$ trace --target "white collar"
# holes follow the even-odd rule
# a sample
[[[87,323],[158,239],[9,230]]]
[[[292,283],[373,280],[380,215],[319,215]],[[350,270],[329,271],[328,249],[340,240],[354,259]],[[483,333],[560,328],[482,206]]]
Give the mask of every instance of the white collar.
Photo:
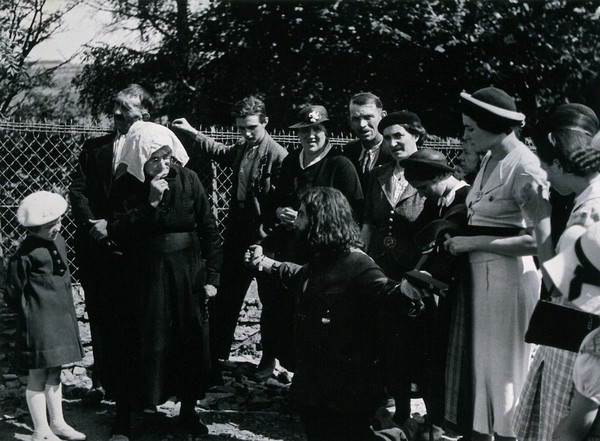
[[[299,161],[300,167],[301,169],[305,169],[319,162],[320,161],[328,154],[332,147],[328,140],[327,143],[321,153],[307,164],[305,166],[304,161],[303,152],[301,149],[299,156]]]
[[[470,185],[465,181],[463,180],[459,180],[458,182],[450,192],[446,195],[442,197],[438,200],[438,206],[443,207],[447,207],[451,205],[454,201],[456,196],[456,192],[461,188],[465,187]]]

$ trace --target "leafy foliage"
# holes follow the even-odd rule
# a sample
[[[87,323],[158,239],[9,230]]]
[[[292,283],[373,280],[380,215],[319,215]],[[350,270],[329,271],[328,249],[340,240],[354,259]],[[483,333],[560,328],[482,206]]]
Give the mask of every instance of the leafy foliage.
[[[569,99],[582,101],[585,87],[599,71],[600,29],[596,1],[488,1],[484,0],[378,1],[213,1],[206,8],[190,12],[186,0],[114,2],[116,16],[138,16],[144,33],[157,33],[163,36],[156,50],[142,53],[121,47],[100,47],[91,49],[88,55],[90,62],[76,81],[82,92],[82,99],[99,112],[106,109],[115,90],[131,82],[153,84],[159,103],[159,113],[170,117],[185,116],[198,124],[231,124],[230,107],[236,101],[249,93],[262,93],[268,103],[271,125],[283,128],[293,122],[298,107],[308,102],[325,104],[332,116],[334,129],[346,129],[347,100],[356,92],[369,90],[381,96],[387,111],[409,109],[418,113],[429,131],[442,135],[460,134],[459,93],[494,84],[517,97],[520,109],[533,118],[538,107]],[[130,5],[123,14],[123,2]]]
[[[19,110],[22,103],[28,99],[31,91],[36,87],[50,85],[55,70],[61,66],[33,65],[26,60],[36,46],[47,39],[61,28],[62,18],[75,4],[74,0],[66,0],[53,12],[48,12],[49,1],[45,0],[0,0],[0,114],[13,114]]]

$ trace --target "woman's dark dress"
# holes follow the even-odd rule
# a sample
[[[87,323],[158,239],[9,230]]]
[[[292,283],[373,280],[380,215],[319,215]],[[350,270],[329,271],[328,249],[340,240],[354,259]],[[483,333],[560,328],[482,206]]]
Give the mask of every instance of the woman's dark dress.
[[[277,207],[292,207],[295,211],[299,209],[301,196],[308,189],[315,187],[329,187],[337,189],[347,198],[355,213],[359,215],[363,208],[363,195],[358,175],[354,166],[349,159],[332,150],[323,158],[315,164],[303,169],[299,166],[302,149],[297,149],[289,154],[283,161],[278,185],[273,193],[271,206],[273,217]],[[308,250],[304,234],[298,234],[296,229],[281,225],[274,229],[263,242],[263,246],[268,254],[280,261],[286,261],[302,264],[308,261]],[[279,321],[279,341],[275,343],[276,349],[276,356],[282,365],[291,370],[294,368],[292,344],[293,338],[292,321],[294,306],[289,297],[282,293],[286,291],[279,281],[272,281],[271,291],[279,294],[274,296],[274,309],[278,311]]]
[[[129,173],[118,179],[110,190],[114,216],[109,225],[109,235],[123,247],[125,259],[130,269],[128,284],[133,297],[130,306],[132,328],[129,349],[131,353],[134,385],[131,396],[134,405],[160,404],[173,394],[181,400],[192,400],[202,397],[205,392],[210,364],[207,301],[204,284],[218,285],[221,260],[220,237],[204,190],[195,172],[173,164],[166,180],[170,186],[156,210],[147,203],[150,182],[141,183]]]
[[[292,293],[296,303],[295,318],[294,322],[297,342],[295,350],[296,369],[290,392],[298,408],[309,440],[329,440],[363,441],[377,439],[369,427],[371,421],[384,396],[384,369],[381,358],[382,347],[379,342],[379,311],[393,301],[398,310],[406,314],[409,308],[409,300],[394,288],[397,283],[387,278],[371,258],[361,251],[356,250],[302,266],[287,262],[280,266],[277,274]]]
[[[428,259],[421,269],[436,275],[450,285],[445,297],[439,297],[437,306],[429,317],[426,330],[429,341],[427,374],[428,382],[426,402],[429,420],[438,426],[447,425],[444,418],[446,400],[455,403],[460,396],[458,413],[459,417],[459,425],[452,424],[452,428],[466,435],[470,434],[472,423],[471,374],[469,335],[468,330],[470,326],[470,289],[465,289],[468,285],[469,266],[466,256],[456,257],[448,255],[443,246],[439,246],[428,253]],[[454,199],[449,205],[440,207],[437,201],[426,200],[418,220],[421,225],[440,219],[444,219],[452,222],[461,229],[466,229],[467,222],[465,200],[471,187],[465,186],[456,190]],[[447,389],[451,389],[451,395],[446,397]],[[445,270],[454,274],[442,274]],[[452,372],[447,375],[447,369]]]

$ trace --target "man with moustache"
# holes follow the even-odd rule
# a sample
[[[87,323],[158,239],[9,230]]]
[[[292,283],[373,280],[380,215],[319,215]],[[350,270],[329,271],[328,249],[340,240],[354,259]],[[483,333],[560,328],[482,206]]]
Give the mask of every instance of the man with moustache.
[[[342,153],[352,161],[358,173],[363,191],[366,195],[369,179],[369,172],[375,167],[386,163],[392,159],[387,148],[383,147],[383,137],[378,130],[378,125],[382,118],[386,116],[386,112],[379,97],[369,92],[363,92],[355,95],[350,99],[349,106],[349,123],[353,131],[358,138],[347,143]],[[362,222],[361,218],[358,222]]]
[[[99,403],[104,396],[104,387],[112,396],[127,385],[121,384],[124,378],[122,360],[119,356],[124,329],[119,322],[128,318],[118,316],[126,308],[120,308],[125,297],[121,295],[121,278],[126,270],[122,265],[121,254],[107,235],[107,219],[109,215],[109,196],[112,183],[121,157],[125,136],[133,123],[140,120],[149,120],[154,101],[145,89],[136,84],[131,84],[116,94],[113,110],[114,130],[109,134],[84,141],[78,163],[72,175],[70,198],[73,216],[76,224],[75,248],[79,269],[79,277],[84,289],[87,313],[89,317],[94,359],[93,388],[84,395],[84,402]]]
[[[264,102],[255,96],[249,96],[235,104],[232,114],[235,118],[237,128],[242,137],[237,143],[228,146],[217,142],[192,127],[184,117],[173,121],[172,128],[193,138],[194,142],[191,149],[199,148],[210,157],[221,164],[233,168],[232,189],[223,248],[224,254],[220,288],[215,299],[213,326],[215,332],[213,356],[222,359],[228,359],[241,307],[254,274],[243,265],[244,254],[247,248],[266,236],[263,226],[263,217],[265,213],[267,198],[277,185],[282,162],[288,152],[272,139],[266,130],[268,119]],[[257,379],[264,380],[270,377],[275,367],[275,356],[278,332],[277,317],[273,309],[275,299],[268,298],[271,290],[263,288],[268,281],[258,278],[259,296],[263,307],[261,315],[261,341],[263,348],[263,355],[256,372]]]

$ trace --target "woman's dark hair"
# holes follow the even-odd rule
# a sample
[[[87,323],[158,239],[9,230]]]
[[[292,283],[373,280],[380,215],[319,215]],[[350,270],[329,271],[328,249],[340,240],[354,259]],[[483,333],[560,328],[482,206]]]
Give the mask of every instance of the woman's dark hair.
[[[308,241],[315,258],[320,260],[347,253],[354,247],[358,248],[362,247],[362,242],[360,230],[355,220],[351,206],[345,196],[337,189],[326,187],[316,187],[307,190],[302,196],[301,201],[304,205],[308,222]]]
[[[600,150],[591,146],[592,139],[599,127],[598,119],[593,111],[587,107],[580,104],[566,104],[547,114],[537,126],[532,136],[540,160],[547,164],[552,164],[555,159],[560,163],[564,170],[578,176],[585,176],[600,170]]]

